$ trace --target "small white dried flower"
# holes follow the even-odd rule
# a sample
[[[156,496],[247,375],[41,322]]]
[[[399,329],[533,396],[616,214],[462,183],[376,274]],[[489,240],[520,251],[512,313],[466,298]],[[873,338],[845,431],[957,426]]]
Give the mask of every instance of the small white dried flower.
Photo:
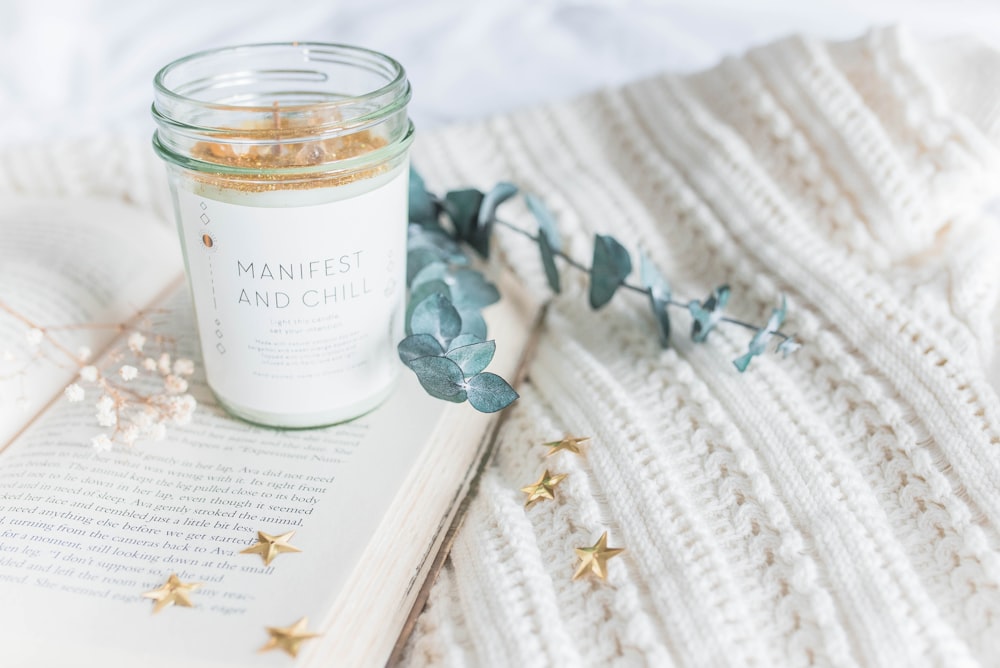
[[[146,430],[147,438],[156,442],[164,440],[166,436],[166,428],[164,424],[160,423],[156,423]]]
[[[12,351],[8,349],[5,349],[0,357],[4,362],[11,362],[15,360],[15,357]]]
[[[36,347],[40,345],[44,338],[44,334],[43,331],[37,328],[30,328],[25,334],[27,343],[32,347]]]
[[[91,364],[80,369],[79,375],[81,379],[87,382],[96,382],[99,375],[98,369]]]
[[[79,361],[84,362],[88,361],[92,357],[92,352],[90,348],[86,346],[80,346],[77,350],[77,357]]]
[[[167,392],[171,394],[181,394],[187,391],[188,387],[188,384],[186,380],[176,375],[170,374],[165,377],[164,382],[164,386]]]
[[[84,390],[78,384],[74,383],[65,388],[64,393],[69,402],[79,402],[83,400],[85,396]]]
[[[157,367],[160,373],[165,376],[171,373],[171,356],[167,353],[162,353],[159,357],[157,363]]]
[[[142,363],[143,368],[148,371],[157,371],[157,362],[152,358],[145,358]]]
[[[121,432],[121,440],[127,445],[131,446],[135,444],[136,440],[138,440],[140,433],[139,429],[134,425],[130,425]]]
[[[114,406],[114,400],[108,395],[104,393],[98,400],[95,405],[99,413],[100,412],[109,412],[113,410]]]
[[[93,437],[90,442],[95,451],[102,452],[110,451],[112,447],[112,442],[105,433],[100,435]]]
[[[103,427],[111,427],[116,425],[117,421],[117,417],[115,413],[97,412],[96,418],[99,425]]]
[[[146,339],[144,335],[139,332],[134,332],[127,338],[127,344],[129,348],[133,353],[138,354],[142,352]]]
[[[197,405],[196,400],[190,394],[185,394],[181,396],[171,398],[168,408],[168,417],[174,424],[181,425],[188,424]]]
[[[107,395],[102,395],[96,404],[97,412],[96,417],[97,421],[100,426],[109,427],[114,426],[117,422],[117,415],[114,411],[115,404],[112,398]]]
[[[125,381],[130,381],[135,379],[138,375],[138,371],[135,366],[129,365],[122,365],[119,369],[119,374],[121,378]]]
[[[179,358],[174,362],[173,369],[174,374],[180,376],[191,376],[194,372],[194,363],[191,359],[183,358]]]

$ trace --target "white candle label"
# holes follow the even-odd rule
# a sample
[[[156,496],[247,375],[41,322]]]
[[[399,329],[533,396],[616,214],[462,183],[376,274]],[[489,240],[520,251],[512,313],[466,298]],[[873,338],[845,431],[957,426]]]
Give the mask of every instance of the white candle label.
[[[268,192],[268,207],[239,204],[241,197],[251,201],[255,194],[236,191],[222,195],[229,201],[178,188],[178,208],[208,382],[224,402],[263,414],[303,415],[332,414],[384,392],[399,371],[395,348],[403,333],[402,308],[405,292],[406,232],[408,172],[405,167],[383,185],[360,195],[316,205],[296,206],[299,201],[315,201],[320,190],[295,190]]]

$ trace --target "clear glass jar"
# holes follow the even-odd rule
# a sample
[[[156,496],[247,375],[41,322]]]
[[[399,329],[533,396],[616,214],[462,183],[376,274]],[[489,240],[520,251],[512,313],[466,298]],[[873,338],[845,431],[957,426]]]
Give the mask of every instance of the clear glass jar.
[[[197,53],[169,64],[156,75],[153,115],[158,127],[152,144],[167,165],[176,218],[194,303],[208,383],[224,407],[236,416],[265,425],[296,428],[326,425],[362,415],[387,397],[400,370],[394,347],[403,335],[409,154],[414,129],[405,112],[411,91],[402,66],[387,56],[358,47],[310,43],[250,45]]]

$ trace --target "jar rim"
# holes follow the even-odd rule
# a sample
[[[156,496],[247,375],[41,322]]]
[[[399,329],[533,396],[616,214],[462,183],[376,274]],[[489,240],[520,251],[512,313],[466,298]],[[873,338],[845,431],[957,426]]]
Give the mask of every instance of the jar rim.
[[[166,85],[165,79],[178,69],[193,62],[211,57],[230,55],[239,55],[243,52],[282,48],[302,49],[308,52],[321,52],[325,50],[372,57],[389,66],[392,76],[389,82],[372,91],[329,102],[314,102],[307,105],[311,109],[335,109],[347,102],[354,103],[377,98],[406,83],[406,72],[402,65],[392,57],[375,50],[348,44],[306,41],[293,41],[289,42],[265,42],[222,47],[198,51],[172,61],[158,71],[153,80],[154,92],[176,102],[192,104],[219,111],[249,112],[270,110],[270,107],[235,105],[202,100],[179,93]]]

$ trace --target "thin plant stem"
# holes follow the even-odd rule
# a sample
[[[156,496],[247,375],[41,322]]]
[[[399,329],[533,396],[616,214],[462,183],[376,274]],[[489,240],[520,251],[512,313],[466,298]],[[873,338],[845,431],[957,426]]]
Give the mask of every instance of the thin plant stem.
[[[590,274],[591,268],[560,250],[553,250],[553,255],[559,257],[568,265],[582,272]],[[537,243],[539,242],[539,237],[520,227],[506,221],[496,219],[495,223]],[[742,327],[755,332],[760,331],[760,327],[751,323],[727,316],[720,316],[719,321]],[[651,289],[623,281],[621,287],[628,290],[648,297],[651,293]],[[688,303],[669,298],[665,303],[672,307],[684,310],[689,310]],[[789,340],[790,336],[780,331],[772,331],[771,334],[783,340]]]

